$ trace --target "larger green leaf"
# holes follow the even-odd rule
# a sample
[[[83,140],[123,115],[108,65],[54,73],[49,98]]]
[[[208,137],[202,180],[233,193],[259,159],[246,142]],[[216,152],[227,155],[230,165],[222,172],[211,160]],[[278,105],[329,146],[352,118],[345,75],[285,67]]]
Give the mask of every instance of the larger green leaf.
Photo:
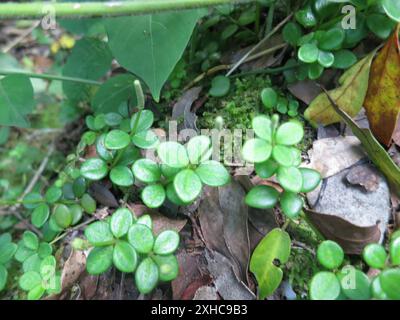
[[[110,227],[111,226],[107,223],[102,221],[98,221],[91,224],[85,229],[84,233],[89,242],[93,245],[98,246],[103,246],[107,245],[112,244],[114,239]]]
[[[174,67],[182,55],[197,21],[205,12],[201,10],[189,10],[191,11],[159,13],[141,16],[120,17],[107,19],[105,23],[106,31],[108,35],[110,48],[114,56],[121,65],[138,76],[143,79],[150,89],[155,100],[158,101],[160,97],[160,92],[163,85],[168,78]]]
[[[33,110],[34,106],[33,87],[28,77],[21,75],[9,75],[0,80],[0,125],[10,126],[27,127],[29,126],[29,121],[24,117]]]
[[[112,56],[105,42],[92,38],[83,38],[76,43],[63,69],[63,76],[76,77],[93,80],[97,80],[105,74],[111,66]],[[90,85],[70,81],[66,82],[63,82],[63,91],[69,99],[73,101],[88,100],[90,93]]]
[[[250,261],[250,270],[256,277],[259,288],[259,297],[262,299],[272,294],[277,288],[282,280],[283,274],[282,270],[273,263],[278,260],[280,264],[286,263],[290,255],[291,240],[288,234],[283,230],[276,228],[271,231],[263,238],[254,251]]]
[[[87,270],[89,274],[94,274],[92,275],[100,274],[106,271],[111,267],[113,260],[113,248],[112,246],[108,246],[106,247],[97,247],[92,250],[89,254],[87,258]]]

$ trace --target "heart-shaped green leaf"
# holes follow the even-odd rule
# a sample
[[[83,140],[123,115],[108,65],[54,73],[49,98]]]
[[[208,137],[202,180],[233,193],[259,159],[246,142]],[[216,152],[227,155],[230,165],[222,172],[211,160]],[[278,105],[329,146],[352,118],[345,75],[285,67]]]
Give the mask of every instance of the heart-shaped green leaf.
[[[112,265],[113,261],[113,252],[114,250],[112,246],[107,246],[105,247],[96,247],[91,250],[87,258],[86,265],[87,270],[89,274],[96,275],[103,273],[109,269]]]
[[[85,236],[90,243],[95,246],[107,246],[113,243],[114,242],[114,238],[112,232],[111,232],[109,223],[102,221],[96,221],[91,224],[87,227],[86,228],[84,232]]]
[[[117,166],[113,168],[112,168],[110,172],[110,178],[113,183],[119,186],[128,187],[128,186],[132,186],[134,182],[134,180],[132,172],[128,167],[124,166]]]
[[[211,82],[211,87],[209,91],[209,94],[214,97],[222,97],[228,94],[230,89],[230,80],[229,78],[225,76],[220,75],[215,77],[214,77]]]
[[[230,177],[229,173],[225,167],[219,162],[212,160],[202,162],[199,166],[195,171],[198,176],[203,183],[210,186],[217,187],[222,186],[226,184],[230,181]]]
[[[252,122],[252,126],[256,135],[260,138],[267,141],[267,142],[271,143],[272,139],[272,123],[269,117],[261,115],[254,118],[253,118]]]
[[[379,269],[383,269],[385,265],[387,257],[387,254],[385,248],[381,245],[375,243],[371,243],[366,246],[363,251],[363,258],[366,263],[372,268]]]
[[[201,136],[197,136],[190,139],[186,146],[189,159],[190,163],[194,164],[198,164],[209,159],[212,153],[211,145],[211,141],[209,137],[202,135]]]
[[[150,159],[139,159],[133,164],[132,169],[133,173],[137,179],[145,183],[153,183],[159,181],[161,177],[161,171],[160,167],[157,163]]]
[[[145,254],[150,252],[153,248],[154,241],[154,237],[151,230],[146,225],[140,224],[133,224],[130,228],[128,232],[128,238],[129,242],[134,248],[138,253],[142,253]]]
[[[158,266],[159,276],[160,281],[171,281],[175,279],[178,275],[179,271],[179,266],[177,258],[173,255],[159,256],[161,255],[154,255],[152,258],[157,265]]]
[[[153,249],[154,253],[158,254],[159,255],[167,255],[172,253],[175,252],[179,245],[179,235],[176,231],[170,230],[165,230],[158,235],[155,240]]]
[[[245,201],[248,206],[260,209],[264,209],[273,208],[276,204],[278,200],[279,196],[279,192],[274,188],[270,186],[260,185],[251,189],[245,198]]]
[[[242,151],[243,158],[247,161],[255,163],[259,163],[268,160],[271,155],[272,147],[267,141],[259,138],[254,138],[256,139],[251,139],[245,142],[243,146]]]
[[[179,198],[184,202],[190,202],[197,198],[200,194],[202,189],[202,183],[199,177],[192,169],[186,169],[179,172],[175,177],[173,182],[175,190]]]
[[[80,203],[85,212],[92,214],[96,211],[96,202],[89,194],[85,193],[82,197],[80,201]]]
[[[110,227],[113,234],[116,238],[120,238],[126,234],[131,226],[133,222],[133,216],[130,210],[126,208],[118,208],[113,214],[110,221]]]
[[[34,209],[33,213],[32,211],[31,220],[32,224],[38,228],[41,228],[47,220],[49,216],[50,212],[50,209],[48,205],[43,203]],[[60,191],[62,190],[60,189],[59,189]]]
[[[154,289],[158,282],[159,276],[158,268],[155,262],[150,258],[145,258],[139,265],[135,273],[135,280],[136,286],[141,294],[145,294],[149,293]]]
[[[313,190],[318,186],[321,181],[321,176],[319,172],[315,170],[306,168],[299,168],[300,171],[302,175],[302,182],[301,193],[305,193],[309,192]]]
[[[294,167],[284,167],[282,166],[278,168],[277,179],[278,181],[284,190],[295,193],[299,193],[301,189],[303,183],[302,182],[302,175],[299,169],[298,169]]]
[[[335,300],[340,296],[341,289],[339,281],[334,273],[330,272],[322,271],[314,275],[310,283],[309,295],[311,300]]]
[[[150,185],[145,187],[142,191],[141,196],[141,198],[145,205],[150,208],[157,208],[159,207],[164,203],[166,195],[164,187],[160,184],[153,184],[155,185]]]
[[[287,217],[291,219],[294,219],[298,217],[304,204],[302,197],[296,194],[297,193],[288,192],[284,192],[280,198],[280,202],[282,210]]]
[[[23,242],[26,247],[32,250],[37,250],[39,245],[39,240],[36,234],[35,234],[31,231],[25,231],[23,235]]]
[[[261,300],[272,294],[278,287],[282,280],[283,274],[282,270],[273,263],[279,261],[280,265],[286,263],[290,255],[290,249],[291,241],[289,235],[283,230],[276,228],[267,234],[256,247],[252,255],[250,262],[250,270],[256,277],[259,288],[259,296]]]
[[[163,164],[165,164],[173,168],[181,168],[186,167],[189,163],[189,159],[185,147],[176,142],[170,141],[161,143],[157,148],[157,153]]]
[[[106,176],[108,172],[107,164],[102,160],[98,158],[91,158],[82,163],[80,170],[82,176],[90,180],[100,180]]]
[[[343,249],[335,242],[330,240],[326,240],[321,243],[318,247],[317,252],[317,257],[319,262],[326,268],[332,270],[337,268],[343,263],[344,255]]]
[[[104,142],[105,147],[108,149],[113,150],[117,150],[122,149],[128,146],[130,142],[130,138],[129,134],[121,130],[115,129],[116,130],[112,130],[106,134]]]
[[[304,135],[304,131],[303,127],[300,123],[293,121],[289,121],[279,126],[279,128],[278,128],[275,136],[275,140],[277,144],[290,146],[299,143],[302,139]]]
[[[275,174],[279,166],[274,160],[270,159],[267,160],[267,161],[260,163],[256,163],[255,166],[255,170],[257,174],[260,178],[266,179],[269,178]]]
[[[114,246],[113,257],[113,262],[117,269],[123,272],[130,273],[135,271],[138,259],[137,254],[135,250],[128,242],[124,241],[120,241]]]

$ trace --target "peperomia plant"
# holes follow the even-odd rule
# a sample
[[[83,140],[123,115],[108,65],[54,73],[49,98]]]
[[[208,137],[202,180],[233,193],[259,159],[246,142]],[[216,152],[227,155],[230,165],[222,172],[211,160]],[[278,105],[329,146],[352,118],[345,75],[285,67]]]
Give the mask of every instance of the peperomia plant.
[[[277,180],[284,191],[281,193],[275,188],[271,186],[261,185],[254,187],[246,196],[245,201],[249,206],[261,209],[266,209],[273,208],[279,201],[283,212],[288,218],[293,219],[297,218],[300,213],[303,206],[303,200],[299,193],[306,193],[315,189],[319,184],[321,180],[320,174],[316,170],[305,168],[298,168],[301,163],[301,151],[293,146],[303,140],[304,132],[302,125],[297,121],[293,120],[279,125],[279,116],[275,114],[270,118],[264,115],[255,117],[252,122],[253,129],[257,137],[246,142],[243,147],[243,155],[244,159],[255,164],[255,171],[260,178],[267,179],[276,175]]]
[[[145,215],[137,218],[133,212],[126,208],[120,208],[115,211],[111,217],[105,220],[94,222],[85,229],[85,235],[90,244],[94,247],[90,252],[87,259],[87,269],[90,274],[99,274],[105,272],[113,265],[122,272],[129,273],[135,272],[135,282],[139,291],[144,294],[151,292],[159,281],[170,281],[176,278],[178,274],[178,262],[176,258],[173,254],[179,246],[179,237],[178,233],[172,230],[166,230],[154,236],[152,229],[152,221],[150,215]]]
[[[317,258],[319,262],[327,271],[321,271],[314,275],[310,283],[309,294],[311,300],[340,300],[344,299],[361,300],[375,299],[382,300],[392,299],[396,300],[400,299],[400,233],[398,232],[393,234],[389,247],[389,255],[383,246],[375,243],[371,243],[364,248],[363,254],[363,258],[366,264],[371,268],[377,270],[373,276],[369,276],[362,271],[351,265],[346,265],[340,269],[344,260],[344,253],[340,245],[333,241],[329,240],[323,241],[319,246],[317,250]]]

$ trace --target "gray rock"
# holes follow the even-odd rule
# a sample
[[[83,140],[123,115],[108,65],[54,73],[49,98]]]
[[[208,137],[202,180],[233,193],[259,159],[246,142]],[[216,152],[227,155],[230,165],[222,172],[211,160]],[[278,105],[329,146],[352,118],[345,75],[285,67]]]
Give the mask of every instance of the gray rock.
[[[347,169],[329,178],[324,181],[325,185],[321,189],[318,201],[313,209],[320,213],[332,214],[340,217],[358,226],[369,226],[374,225],[380,220],[379,227],[381,231],[382,239],[388,223],[391,214],[390,203],[390,193],[388,185],[383,175],[379,173],[379,183],[375,192],[368,192],[360,186],[352,185],[347,182],[346,177],[351,169]]]

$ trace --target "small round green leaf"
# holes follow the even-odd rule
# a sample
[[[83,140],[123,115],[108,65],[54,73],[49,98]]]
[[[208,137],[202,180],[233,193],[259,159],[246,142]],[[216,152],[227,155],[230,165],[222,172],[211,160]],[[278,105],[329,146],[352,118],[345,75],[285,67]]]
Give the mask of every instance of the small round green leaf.
[[[318,59],[318,63],[322,66],[326,68],[328,68],[332,66],[334,62],[335,58],[334,54],[332,52],[324,51],[320,51],[319,54]]]
[[[82,197],[80,201],[80,204],[86,213],[93,214],[96,210],[96,201],[89,194],[85,193]]]
[[[280,202],[282,210],[287,217],[291,219],[294,219],[298,217],[304,204],[302,197],[294,193],[290,192],[284,192],[280,198]]]
[[[103,273],[109,269],[112,265],[113,261],[113,251],[114,251],[112,246],[107,246],[105,247],[96,247],[91,250],[87,258],[86,265],[87,270],[89,274],[96,275]]]
[[[175,190],[173,183],[169,183],[166,188],[166,197],[173,203],[178,206],[184,206],[188,204],[190,204],[181,200],[178,196]]]
[[[297,149],[293,147],[290,147],[282,145],[275,145],[272,151],[272,155],[274,160],[279,164],[286,167],[293,166],[297,166],[301,160],[301,152]]]
[[[86,190],[86,181],[84,177],[80,177],[76,179],[75,179],[72,186],[73,191],[74,195],[78,198],[82,197]]]
[[[33,213],[32,211],[31,220],[32,224],[38,228],[41,228],[47,220],[49,218],[50,210],[49,206],[47,204],[43,203],[34,209]],[[60,191],[62,190],[60,189],[59,189]]]
[[[341,290],[340,284],[335,274],[331,272],[322,271],[314,275],[310,283],[309,293],[311,300],[335,300],[339,297]]]
[[[84,232],[85,236],[90,243],[95,246],[107,246],[113,243],[114,242],[114,238],[112,232],[111,232],[109,223],[102,221],[96,221],[91,224],[87,227],[86,228]]]
[[[319,172],[315,170],[306,168],[299,168],[300,171],[302,175],[302,179],[303,183],[300,192],[305,193],[307,193],[313,190],[318,186],[321,181],[321,176]]]
[[[363,258],[366,263],[372,268],[379,269],[383,269],[385,265],[387,257],[387,254],[385,249],[383,246],[376,243],[371,243],[366,246],[363,251]]]
[[[72,221],[71,225],[75,225],[82,219],[83,213],[82,207],[80,205],[74,204],[69,207],[70,212],[72,216]]]
[[[343,294],[348,298],[354,300],[369,300],[371,297],[371,290],[370,286],[371,286],[370,280],[366,274],[361,271],[356,269],[353,267],[344,267],[338,274],[338,278],[339,278]]]
[[[285,25],[282,32],[283,38],[283,39],[288,43],[293,46],[297,46],[299,40],[302,36],[302,32],[300,26],[294,22],[290,22]]]
[[[255,166],[255,170],[257,174],[260,178],[266,179],[272,177],[276,172],[279,166],[274,160],[270,159],[266,161],[261,163],[256,163]]]
[[[228,77],[219,75],[221,76],[218,76],[214,77],[211,83],[211,87],[209,91],[209,94],[214,97],[222,97],[228,94],[228,93],[230,89],[230,80]]]
[[[29,193],[23,198],[22,203],[25,208],[29,209],[33,209],[40,205],[42,202],[43,204],[43,199],[40,193],[34,192],[30,192],[32,193]]]
[[[367,25],[370,30],[378,37],[383,40],[388,38],[392,32],[395,25],[395,22],[388,17],[384,14],[377,13],[373,13],[369,15],[368,16],[367,21]]]
[[[158,268],[154,261],[150,258],[145,258],[139,265],[135,273],[135,280],[136,286],[141,294],[145,294],[150,293],[156,286],[158,282],[159,276]]]
[[[279,192],[274,188],[270,186],[260,185],[251,189],[245,198],[245,201],[248,206],[260,209],[264,209],[273,208],[276,204],[278,200],[279,196]]]
[[[110,172],[110,178],[112,182],[116,185],[125,187],[132,186],[134,182],[134,180],[132,172],[128,167],[124,166],[117,166],[113,168],[112,168]]]
[[[319,262],[326,268],[332,270],[337,268],[343,263],[344,255],[343,249],[340,246],[340,245],[335,242],[330,240],[326,240],[321,243],[318,247],[317,252],[317,257]]]
[[[256,135],[260,138],[267,141],[267,142],[271,143],[272,139],[272,123],[269,117],[261,115],[254,118],[253,118],[252,122],[252,126]]]
[[[225,167],[219,162],[212,160],[202,162],[199,166],[195,171],[198,176],[203,183],[210,186],[217,187],[222,186],[226,184],[230,181],[230,177],[229,173]]]
[[[122,149],[126,147],[130,144],[130,135],[125,132],[121,130],[116,129],[114,130],[110,130],[105,137],[104,143],[106,148],[112,150],[117,150]]]
[[[102,134],[97,138],[96,143],[96,152],[99,157],[106,161],[111,161],[109,160],[113,159],[114,155],[116,152],[115,150],[110,150],[105,147],[105,140],[106,134]]]
[[[198,136],[196,136],[190,139],[186,147],[190,163],[194,164],[198,164],[209,159],[212,153],[211,145],[211,141],[209,137],[202,135]]]
[[[390,269],[384,270],[381,274],[380,272],[379,278],[381,286],[385,294],[391,299],[396,300],[400,300],[400,268],[395,268],[397,269]]]
[[[185,147],[176,142],[170,141],[161,143],[157,148],[157,153],[163,164],[165,164],[173,168],[181,168],[186,167],[189,163],[189,159]]]
[[[53,249],[51,245],[49,243],[45,242],[41,242],[39,246],[38,251],[37,251],[40,258],[43,259],[52,254]]]
[[[138,259],[137,254],[135,250],[128,242],[124,241],[120,241],[115,245],[113,253],[113,262],[117,269],[123,272],[130,273],[135,271]]]
[[[398,1],[394,0],[383,0],[382,3],[384,9],[387,15],[392,19],[398,22],[400,22],[400,4]]]
[[[330,29],[322,34],[320,39],[319,40],[319,48],[326,51],[335,50],[339,49],[343,42],[345,38],[345,33],[343,29],[344,28],[337,27],[333,27],[335,28]]]
[[[120,238],[126,234],[131,226],[133,222],[133,216],[130,210],[126,208],[118,208],[113,214],[110,221],[110,227],[113,234],[116,238]]]
[[[96,158],[92,158],[87,160],[82,164],[82,165],[80,169],[81,175],[86,178],[90,180],[100,180],[106,176],[108,171],[107,165],[103,160]]]
[[[190,202],[197,198],[200,194],[202,189],[202,183],[199,177],[192,169],[186,169],[179,172],[174,178],[173,184],[176,192],[179,198],[184,202]]]
[[[132,143],[138,147],[142,149],[151,149],[156,148],[159,143],[159,140],[157,135],[151,130],[144,130],[146,131],[141,131],[132,136]]]
[[[257,138],[253,139],[247,140],[243,146],[242,151],[243,158],[247,161],[255,163],[259,163],[268,160],[271,155],[272,147],[267,141],[259,138]]]
[[[357,57],[356,56],[352,51],[348,50],[341,50],[334,52],[334,62],[333,67],[337,69],[347,69],[354,65],[357,61]]]
[[[37,236],[37,235],[30,231],[25,231],[23,234],[23,242],[25,246],[29,249],[33,250],[37,250],[39,245],[39,240]]]
[[[29,291],[27,296],[27,300],[38,300],[42,297],[45,292],[45,288],[40,284],[41,285],[38,285]]]
[[[146,225],[140,224],[133,224],[130,228],[128,232],[128,238],[129,242],[134,248],[138,253],[142,253],[145,254],[150,252],[153,248],[154,241],[154,237],[151,230]]]
[[[264,88],[261,92],[261,99],[263,104],[268,110],[272,109],[277,106],[278,95],[276,92],[273,88]]]
[[[302,45],[298,51],[298,56],[299,60],[304,62],[307,63],[313,63],[317,61],[318,60],[319,52],[319,51],[316,45],[314,44],[309,43]]]
[[[388,297],[381,287],[380,278],[379,276],[378,276],[374,278],[371,284],[372,298],[378,300],[387,300],[388,298]]]
[[[397,239],[392,240],[390,244],[390,256],[392,265],[396,266],[400,265],[400,238],[395,238]]]
[[[150,208],[157,208],[161,206],[164,203],[166,195],[164,187],[160,184],[156,184],[152,185],[149,185],[145,187],[142,191],[141,196],[142,200],[147,207]]]
[[[24,272],[33,271],[40,271],[41,259],[37,253],[36,253],[32,255],[23,262],[22,268]]]
[[[152,111],[144,109],[136,113],[132,116],[130,124],[131,126],[131,130],[135,132],[136,133],[144,131],[150,128],[152,125],[154,121],[154,115]],[[135,124],[136,126],[136,130],[134,130],[135,128]]]
[[[136,223],[145,225],[152,230],[153,226],[152,220],[150,215],[146,214],[141,216],[137,219]]]
[[[133,164],[132,169],[133,173],[137,179],[145,183],[153,183],[159,181],[161,177],[161,170],[159,164],[150,159],[139,159]]]
[[[173,255],[159,256],[161,255],[154,255],[152,258],[157,265],[158,267],[159,273],[159,277],[160,281],[165,281],[165,282],[174,280],[178,275],[179,271],[179,266],[177,258]]]
[[[284,190],[296,193],[300,192],[302,185],[302,175],[299,169],[298,169],[294,167],[282,167],[282,166],[278,168],[277,179],[278,181]]]
[[[6,242],[8,243],[1,244],[0,247],[0,265],[5,264],[12,259],[18,248],[17,244],[10,242]]]
[[[294,121],[290,121],[283,124],[279,126],[276,133],[275,140],[277,144],[290,146],[298,143],[302,140],[304,135],[304,131],[303,126],[299,123]]]
[[[19,280],[19,285],[21,289],[25,291],[29,291],[33,289],[35,287],[41,284],[42,279],[39,273],[34,271],[30,271],[25,273],[24,273]]]
[[[167,255],[172,253],[175,252],[179,245],[179,235],[176,231],[170,230],[165,230],[158,235],[155,240],[153,248],[154,253],[158,254],[159,255]]]
[[[8,274],[7,270],[4,266],[0,264],[0,292],[4,289],[7,283]]]
[[[54,207],[53,215],[54,219],[58,226],[64,229],[68,227],[72,224],[72,215],[69,209],[66,205],[62,204],[59,204]]]
[[[45,194],[45,198],[48,203],[54,203],[58,201],[62,196],[62,189],[58,187],[54,186],[52,186],[47,190]]]

